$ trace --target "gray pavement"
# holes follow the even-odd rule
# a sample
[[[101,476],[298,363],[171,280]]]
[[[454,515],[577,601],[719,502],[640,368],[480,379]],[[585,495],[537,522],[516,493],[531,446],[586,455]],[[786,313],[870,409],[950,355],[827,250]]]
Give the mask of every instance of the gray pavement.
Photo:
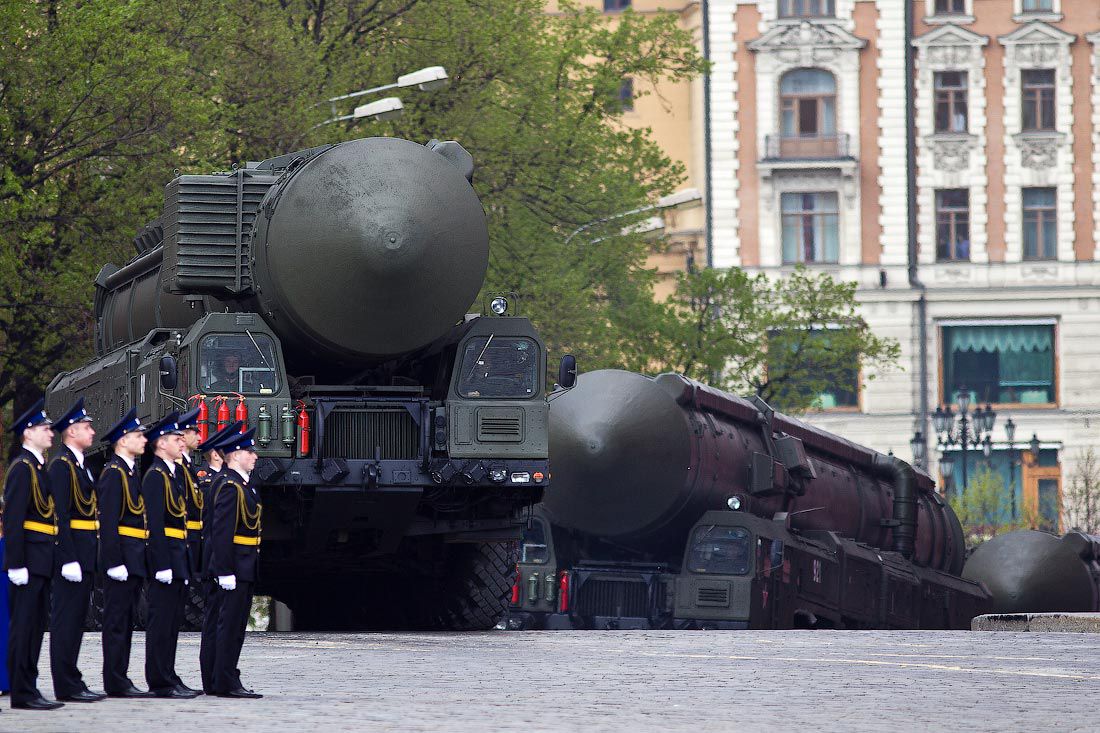
[[[11,710],[5,697],[0,731],[160,731],[353,731],[712,731],[805,730],[1100,731],[1100,636],[1076,634],[953,632],[781,632],[492,632],[473,634],[348,634],[250,633],[241,663],[245,683],[267,696],[253,702],[200,697],[194,701],[112,700],[42,713]],[[178,672],[191,686],[199,686],[197,634],[183,634],[180,642]],[[86,634],[81,666],[92,689],[101,688],[99,637]],[[137,633],[130,677],[142,685],[143,636]],[[48,695],[53,692],[46,673],[39,684]],[[41,669],[49,673],[45,649]]]

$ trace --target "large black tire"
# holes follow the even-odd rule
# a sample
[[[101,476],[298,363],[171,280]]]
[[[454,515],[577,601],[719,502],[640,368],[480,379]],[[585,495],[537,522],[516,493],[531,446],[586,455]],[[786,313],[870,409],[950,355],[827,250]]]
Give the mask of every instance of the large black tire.
[[[514,578],[517,555],[516,542],[459,544],[449,546],[447,562],[448,570],[437,582],[435,602],[430,617],[430,627],[441,630],[468,631],[492,629],[506,612]]]
[[[201,631],[205,606],[205,596],[202,589],[203,583],[196,581],[191,581],[187,587],[185,594],[183,620],[181,626],[181,631],[194,632]]]
[[[377,573],[367,576],[316,576],[310,582],[271,588],[272,595],[287,604],[294,612],[294,630],[325,631],[467,631],[492,629],[505,614],[511,590],[517,556],[517,545],[513,542],[476,544],[438,544],[429,551],[431,559],[420,558],[420,562],[409,562],[401,572]]]

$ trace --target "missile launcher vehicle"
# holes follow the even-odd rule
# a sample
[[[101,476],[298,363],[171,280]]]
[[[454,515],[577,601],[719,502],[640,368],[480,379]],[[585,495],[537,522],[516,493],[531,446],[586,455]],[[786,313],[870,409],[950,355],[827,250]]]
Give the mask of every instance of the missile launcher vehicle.
[[[849,628],[946,629],[969,628],[972,617],[984,612],[989,597],[983,585],[960,578],[965,552],[962,528],[950,507],[936,492],[930,477],[892,456],[884,455],[774,411],[759,399],[746,400],[671,373],[652,378],[622,371],[606,370],[582,374],[573,390],[551,396],[550,445],[555,457],[554,484],[532,516],[521,550],[507,624],[508,628]]]
[[[255,473],[265,508],[259,591],[289,604],[299,628],[491,628],[505,609],[523,511],[541,498],[548,481],[548,407],[544,393],[547,350],[529,321],[513,314],[515,297],[495,297],[481,315],[466,315],[484,285],[489,248],[486,216],[472,186],[473,158],[456,142],[415,143],[393,138],[369,138],[308,149],[209,175],[179,175],[166,185],[163,214],[136,235],[137,255],[122,267],[106,265],[95,280],[96,359],[51,381],[46,398],[54,414],[82,395],[101,432],[133,405],[145,422],[197,404],[203,412],[202,433],[210,433],[238,417],[257,429],[259,460]]]

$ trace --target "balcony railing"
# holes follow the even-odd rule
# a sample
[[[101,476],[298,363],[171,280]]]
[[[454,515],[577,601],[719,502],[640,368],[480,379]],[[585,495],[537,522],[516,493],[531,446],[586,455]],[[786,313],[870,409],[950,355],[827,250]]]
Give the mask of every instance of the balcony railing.
[[[829,135],[798,136],[767,135],[765,159],[780,160],[825,160],[851,157],[848,133],[840,133]]]

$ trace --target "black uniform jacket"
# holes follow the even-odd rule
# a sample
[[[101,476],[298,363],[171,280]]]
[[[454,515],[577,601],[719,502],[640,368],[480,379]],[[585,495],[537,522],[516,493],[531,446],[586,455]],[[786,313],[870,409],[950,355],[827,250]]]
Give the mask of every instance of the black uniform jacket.
[[[52,507],[48,474],[33,453],[25,449],[20,449],[9,466],[4,489],[3,532],[5,539],[4,570],[27,568],[32,575],[50,578],[55,570],[56,514]]]
[[[202,577],[202,554],[203,510],[205,501],[197,474],[198,467],[185,458],[177,467],[187,506],[187,524],[188,534],[187,538],[190,576],[197,579]]]
[[[101,566],[105,570],[125,564],[130,576],[147,578],[146,539],[138,535],[145,533],[146,525],[144,505],[140,490],[140,480],[135,462],[135,469],[130,469],[125,460],[116,454],[106,464],[97,483],[97,495],[100,514]]]
[[[186,538],[186,502],[182,486],[182,469],[176,465],[174,476],[167,464],[160,457],[155,457],[142,482],[141,491],[146,507],[149,534],[148,552],[150,576],[161,570],[172,569],[173,580],[190,578]]]
[[[214,487],[220,485],[228,468],[224,466],[220,471],[213,471],[209,465],[204,465],[202,472],[205,472],[205,476],[200,477],[200,484],[203,497],[203,508],[202,512],[203,528],[203,541],[201,551],[201,578],[209,578],[213,577],[210,572],[213,543],[211,534],[213,523]]]
[[[261,517],[262,509],[257,491],[251,483],[247,483],[236,471],[226,468],[218,476],[213,485],[214,494],[211,531],[207,534],[207,544],[211,545],[209,572],[212,577],[235,575],[237,580],[254,582],[257,578],[259,541],[262,530]]]
[[[95,485],[89,469],[79,467],[76,456],[68,446],[62,445],[57,456],[50,461],[48,471],[51,492],[54,498],[58,522],[57,560],[59,565],[77,561],[84,573],[95,573],[98,550],[96,499]]]

